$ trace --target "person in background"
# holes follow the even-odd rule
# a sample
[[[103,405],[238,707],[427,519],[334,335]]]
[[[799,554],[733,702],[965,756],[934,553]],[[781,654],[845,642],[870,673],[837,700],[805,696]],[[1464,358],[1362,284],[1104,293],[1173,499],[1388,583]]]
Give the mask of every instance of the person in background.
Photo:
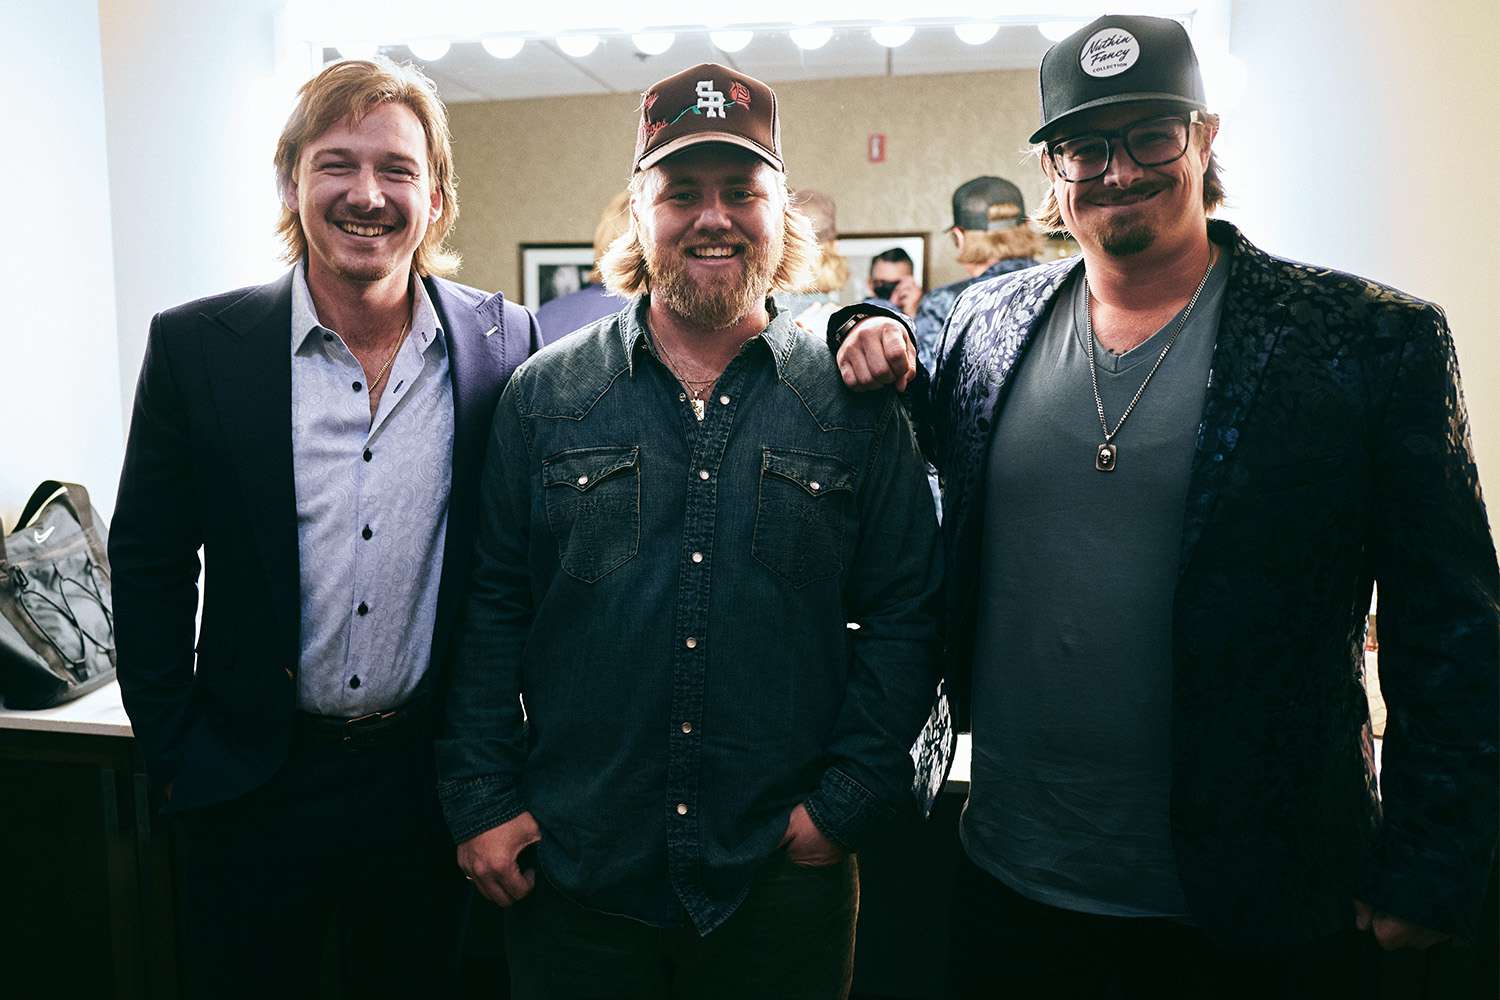
[[[952,199],[953,223],[948,231],[955,244],[958,262],[970,276],[928,292],[917,312],[915,326],[918,361],[931,372],[935,364],[944,326],[961,292],[977,282],[1034,266],[1045,242],[1042,234],[1026,216],[1022,193],[1016,185],[996,176],[978,176],[955,189]]]
[[[1209,111],[1190,37],[1177,20],[1110,14],[1051,47],[1040,65],[1041,123],[1032,139],[1050,190],[1038,220],[1077,239],[1082,255],[971,285],[954,307],[934,376],[915,363],[899,315],[858,320],[838,353],[851,383],[900,385],[943,482],[949,687],[958,720],[972,720],[973,755],[951,947],[957,995],[1368,997],[1375,949],[1420,948],[1476,933],[1496,849],[1500,728],[1500,576],[1477,473],[1452,336],[1441,308],[1365,278],[1268,255],[1231,224],[1208,217],[1226,195],[1214,148],[1220,119]],[[1380,681],[1388,710],[1378,787],[1363,674],[1363,634],[1374,582],[1380,590]],[[1321,159],[1308,170],[1358,169]]]
[[[936,528],[912,431],[895,393],[849,393],[823,344],[771,307],[770,292],[801,285],[816,258],[811,225],[788,201],[775,96],[768,86],[723,65],[702,64],[660,81],[643,95],[632,172],[631,228],[603,260],[605,281],[632,305],[549,348],[517,371],[498,405],[486,469],[478,562],[438,752],[442,799],[462,866],[488,898],[504,907],[513,996],[557,1000],[581,997],[841,998],[849,992],[859,889],[855,850],[900,811],[911,811],[912,746],[935,687]],[[520,854],[535,843],[535,869]]]
[[[849,264],[837,248],[836,204],[830,195],[811,189],[801,189],[792,195],[793,203],[812,224],[817,244],[818,258],[812,273],[805,286],[795,291],[778,291],[774,297],[779,312],[785,312],[802,330],[821,335],[829,316],[840,306],[842,293],[849,280]]]
[[[612,243],[626,230],[628,221],[628,192],[622,191],[610,200],[603,212],[596,227],[593,242],[595,263],[587,284],[579,290],[549,300],[537,309],[536,318],[545,342],[549,344],[595,320],[618,312],[626,303],[624,299],[610,292],[603,284],[598,265]]]
[[[214,999],[310,996],[321,980],[325,942],[332,941],[342,995],[359,997],[452,996],[464,886],[443,838],[431,764],[434,704],[471,564],[481,458],[495,402],[512,369],[541,345],[536,325],[526,309],[448,280],[459,260],[444,244],[458,212],[447,118],[432,83],[415,69],[378,59],[335,62],[303,86],[274,154],[289,272],[271,284],[229,292],[164,311],[153,318],[135,398],[110,541],[119,687],[153,786],[172,814],[178,846],[178,923],[188,996]],[[200,548],[206,567],[198,628]]]
[[[865,301],[897,310],[910,319],[916,316],[923,293],[914,276],[914,263],[908,253],[900,247],[893,247],[874,256],[871,260],[866,286],[869,294]]]

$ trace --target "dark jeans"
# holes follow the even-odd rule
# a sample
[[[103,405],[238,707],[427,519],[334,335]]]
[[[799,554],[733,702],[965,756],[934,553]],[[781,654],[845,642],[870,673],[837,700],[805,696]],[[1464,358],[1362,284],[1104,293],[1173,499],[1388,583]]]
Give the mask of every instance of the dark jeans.
[[[850,988],[859,891],[857,865],[853,857],[827,868],[802,868],[778,853],[758,875],[742,905],[719,927],[702,938],[692,927],[658,928],[627,918],[588,909],[562,896],[539,872],[535,891],[506,914],[506,942],[514,998],[518,1000],[627,1000],[766,998],[820,1000],[847,997]]]
[[[1251,954],[1232,953],[1215,946],[1199,929],[1166,919],[1099,916],[1051,907],[1023,897],[963,857],[954,883],[949,995],[960,998],[1030,997],[1153,998],[1176,996],[1266,1000],[1307,997],[1323,1000],[1374,996],[1376,945],[1351,927],[1346,931],[1308,944]]]
[[[188,996],[198,998],[252,997],[269,1000],[326,995],[321,982],[326,948],[334,948],[338,995],[360,998],[452,996],[457,978],[459,925],[467,892],[450,842],[439,825],[428,743],[418,734],[395,743],[352,751],[326,741],[299,738],[286,765],[265,785],[239,800],[178,815],[179,951],[184,958]]]

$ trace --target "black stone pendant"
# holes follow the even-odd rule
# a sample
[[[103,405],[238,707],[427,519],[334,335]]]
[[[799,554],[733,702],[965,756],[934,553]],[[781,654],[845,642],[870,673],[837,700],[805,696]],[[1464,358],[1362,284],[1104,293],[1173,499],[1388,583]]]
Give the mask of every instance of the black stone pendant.
[[[1095,466],[1098,471],[1105,472],[1113,472],[1116,466],[1117,450],[1113,443],[1106,442],[1099,445],[1096,454]]]

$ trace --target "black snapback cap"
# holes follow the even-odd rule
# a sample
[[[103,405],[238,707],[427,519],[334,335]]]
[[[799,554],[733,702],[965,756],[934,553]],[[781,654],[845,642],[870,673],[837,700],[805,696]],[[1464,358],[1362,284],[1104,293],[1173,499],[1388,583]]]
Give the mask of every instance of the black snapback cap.
[[[1025,221],[1025,211],[1022,193],[1016,185],[1002,178],[991,176],[981,176],[967,181],[954,191],[952,202],[954,227],[971,231],[991,231],[1013,228]],[[991,212],[995,208],[1002,208],[1006,211]]]
[[[1044,56],[1040,67],[1041,125],[1029,138],[1033,143],[1055,135],[1075,114],[1095,108],[1133,101],[1161,101],[1205,111],[1205,94],[1197,58],[1185,28],[1177,20],[1139,15],[1106,15],[1096,19],[1051,47]]]

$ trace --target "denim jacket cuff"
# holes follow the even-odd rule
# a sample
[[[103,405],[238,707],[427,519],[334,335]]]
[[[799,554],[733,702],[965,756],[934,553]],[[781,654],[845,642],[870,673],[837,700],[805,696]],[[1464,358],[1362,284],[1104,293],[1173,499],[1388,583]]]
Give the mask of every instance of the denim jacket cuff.
[[[855,851],[861,846],[870,830],[881,821],[891,818],[896,811],[852,778],[836,768],[830,768],[825,772],[818,788],[805,802],[805,806],[815,826],[829,839],[848,851]]]
[[[521,814],[526,808],[513,784],[500,776],[481,777],[439,782],[438,792],[445,819],[455,844],[461,843],[485,831],[500,825]]]

